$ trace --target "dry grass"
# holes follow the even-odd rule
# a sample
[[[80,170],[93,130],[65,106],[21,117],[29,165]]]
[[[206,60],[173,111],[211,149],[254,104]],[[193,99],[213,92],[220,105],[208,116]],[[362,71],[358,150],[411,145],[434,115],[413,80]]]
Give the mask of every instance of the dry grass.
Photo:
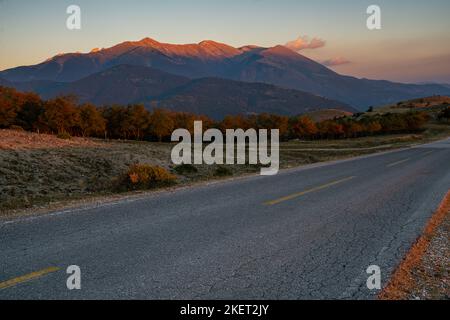
[[[39,149],[70,147],[91,147],[99,145],[91,139],[88,139],[76,137],[69,139],[62,139],[58,138],[54,135],[44,134],[37,134],[25,131],[9,130],[0,130],[0,149],[9,150]]]
[[[422,235],[412,247],[394,273],[389,283],[380,294],[379,298],[384,300],[423,299],[450,299],[450,277],[449,273],[450,263],[450,250],[449,246],[450,224],[450,190],[428,223]]]

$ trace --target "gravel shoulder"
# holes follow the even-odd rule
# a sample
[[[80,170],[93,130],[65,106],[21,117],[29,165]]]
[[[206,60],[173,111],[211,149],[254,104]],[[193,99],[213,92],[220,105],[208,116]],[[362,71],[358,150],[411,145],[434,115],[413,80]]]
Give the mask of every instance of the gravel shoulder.
[[[391,280],[379,296],[380,299],[387,300],[404,300],[408,299],[421,300],[446,300],[450,299],[450,191],[428,223],[423,234],[412,247],[392,276]]]

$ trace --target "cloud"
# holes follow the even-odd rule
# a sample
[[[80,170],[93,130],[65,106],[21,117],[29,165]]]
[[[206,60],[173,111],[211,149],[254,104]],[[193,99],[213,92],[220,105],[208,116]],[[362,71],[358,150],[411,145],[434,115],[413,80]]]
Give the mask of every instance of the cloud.
[[[330,59],[322,61],[321,60],[321,64],[322,64],[328,67],[336,66],[345,64],[349,64],[350,62],[350,61],[342,57],[337,57],[335,58]]]
[[[308,36],[299,36],[297,39],[290,41],[285,44],[286,47],[294,51],[299,51],[305,49],[314,49],[324,47],[326,42],[323,40],[319,38],[313,38],[310,40]]]

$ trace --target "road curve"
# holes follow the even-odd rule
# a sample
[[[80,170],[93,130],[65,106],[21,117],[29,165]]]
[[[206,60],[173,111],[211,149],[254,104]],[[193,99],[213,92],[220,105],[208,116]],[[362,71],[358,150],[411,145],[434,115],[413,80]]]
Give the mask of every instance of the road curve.
[[[275,176],[257,176],[179,190],[97,207],[0,222],[0,299],[308,299],[336,298],[341,299],[373,298],[378,291],[368,290],[366,269],[370,265],[380,265],[383,283],[421,232],[427,220],[450,188],[450,139],[443,141],[398,151],[283,171]],[[81,290],[68,290],[66,286],[66,270],[72,264],[81,268]]]

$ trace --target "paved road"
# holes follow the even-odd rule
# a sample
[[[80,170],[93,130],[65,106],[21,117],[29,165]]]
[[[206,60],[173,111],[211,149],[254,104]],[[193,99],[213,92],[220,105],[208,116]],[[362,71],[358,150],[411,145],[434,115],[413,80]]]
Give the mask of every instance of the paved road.
[[[381,267],[383,284],[417,236],[450,187],[450,140],[435,144],[367,157],[286,171],[271,177],[258,176],[191,188],[93,208],[10,221],[0,221],[0,289],[0,298],[138,298],[201,299],[227,298],[231,299],[370,298],[376,293],[366,288],[366,268],[373,263]],[[70,265],[80,265],[82,289],[69,291],[66,287],[66,268]]]

